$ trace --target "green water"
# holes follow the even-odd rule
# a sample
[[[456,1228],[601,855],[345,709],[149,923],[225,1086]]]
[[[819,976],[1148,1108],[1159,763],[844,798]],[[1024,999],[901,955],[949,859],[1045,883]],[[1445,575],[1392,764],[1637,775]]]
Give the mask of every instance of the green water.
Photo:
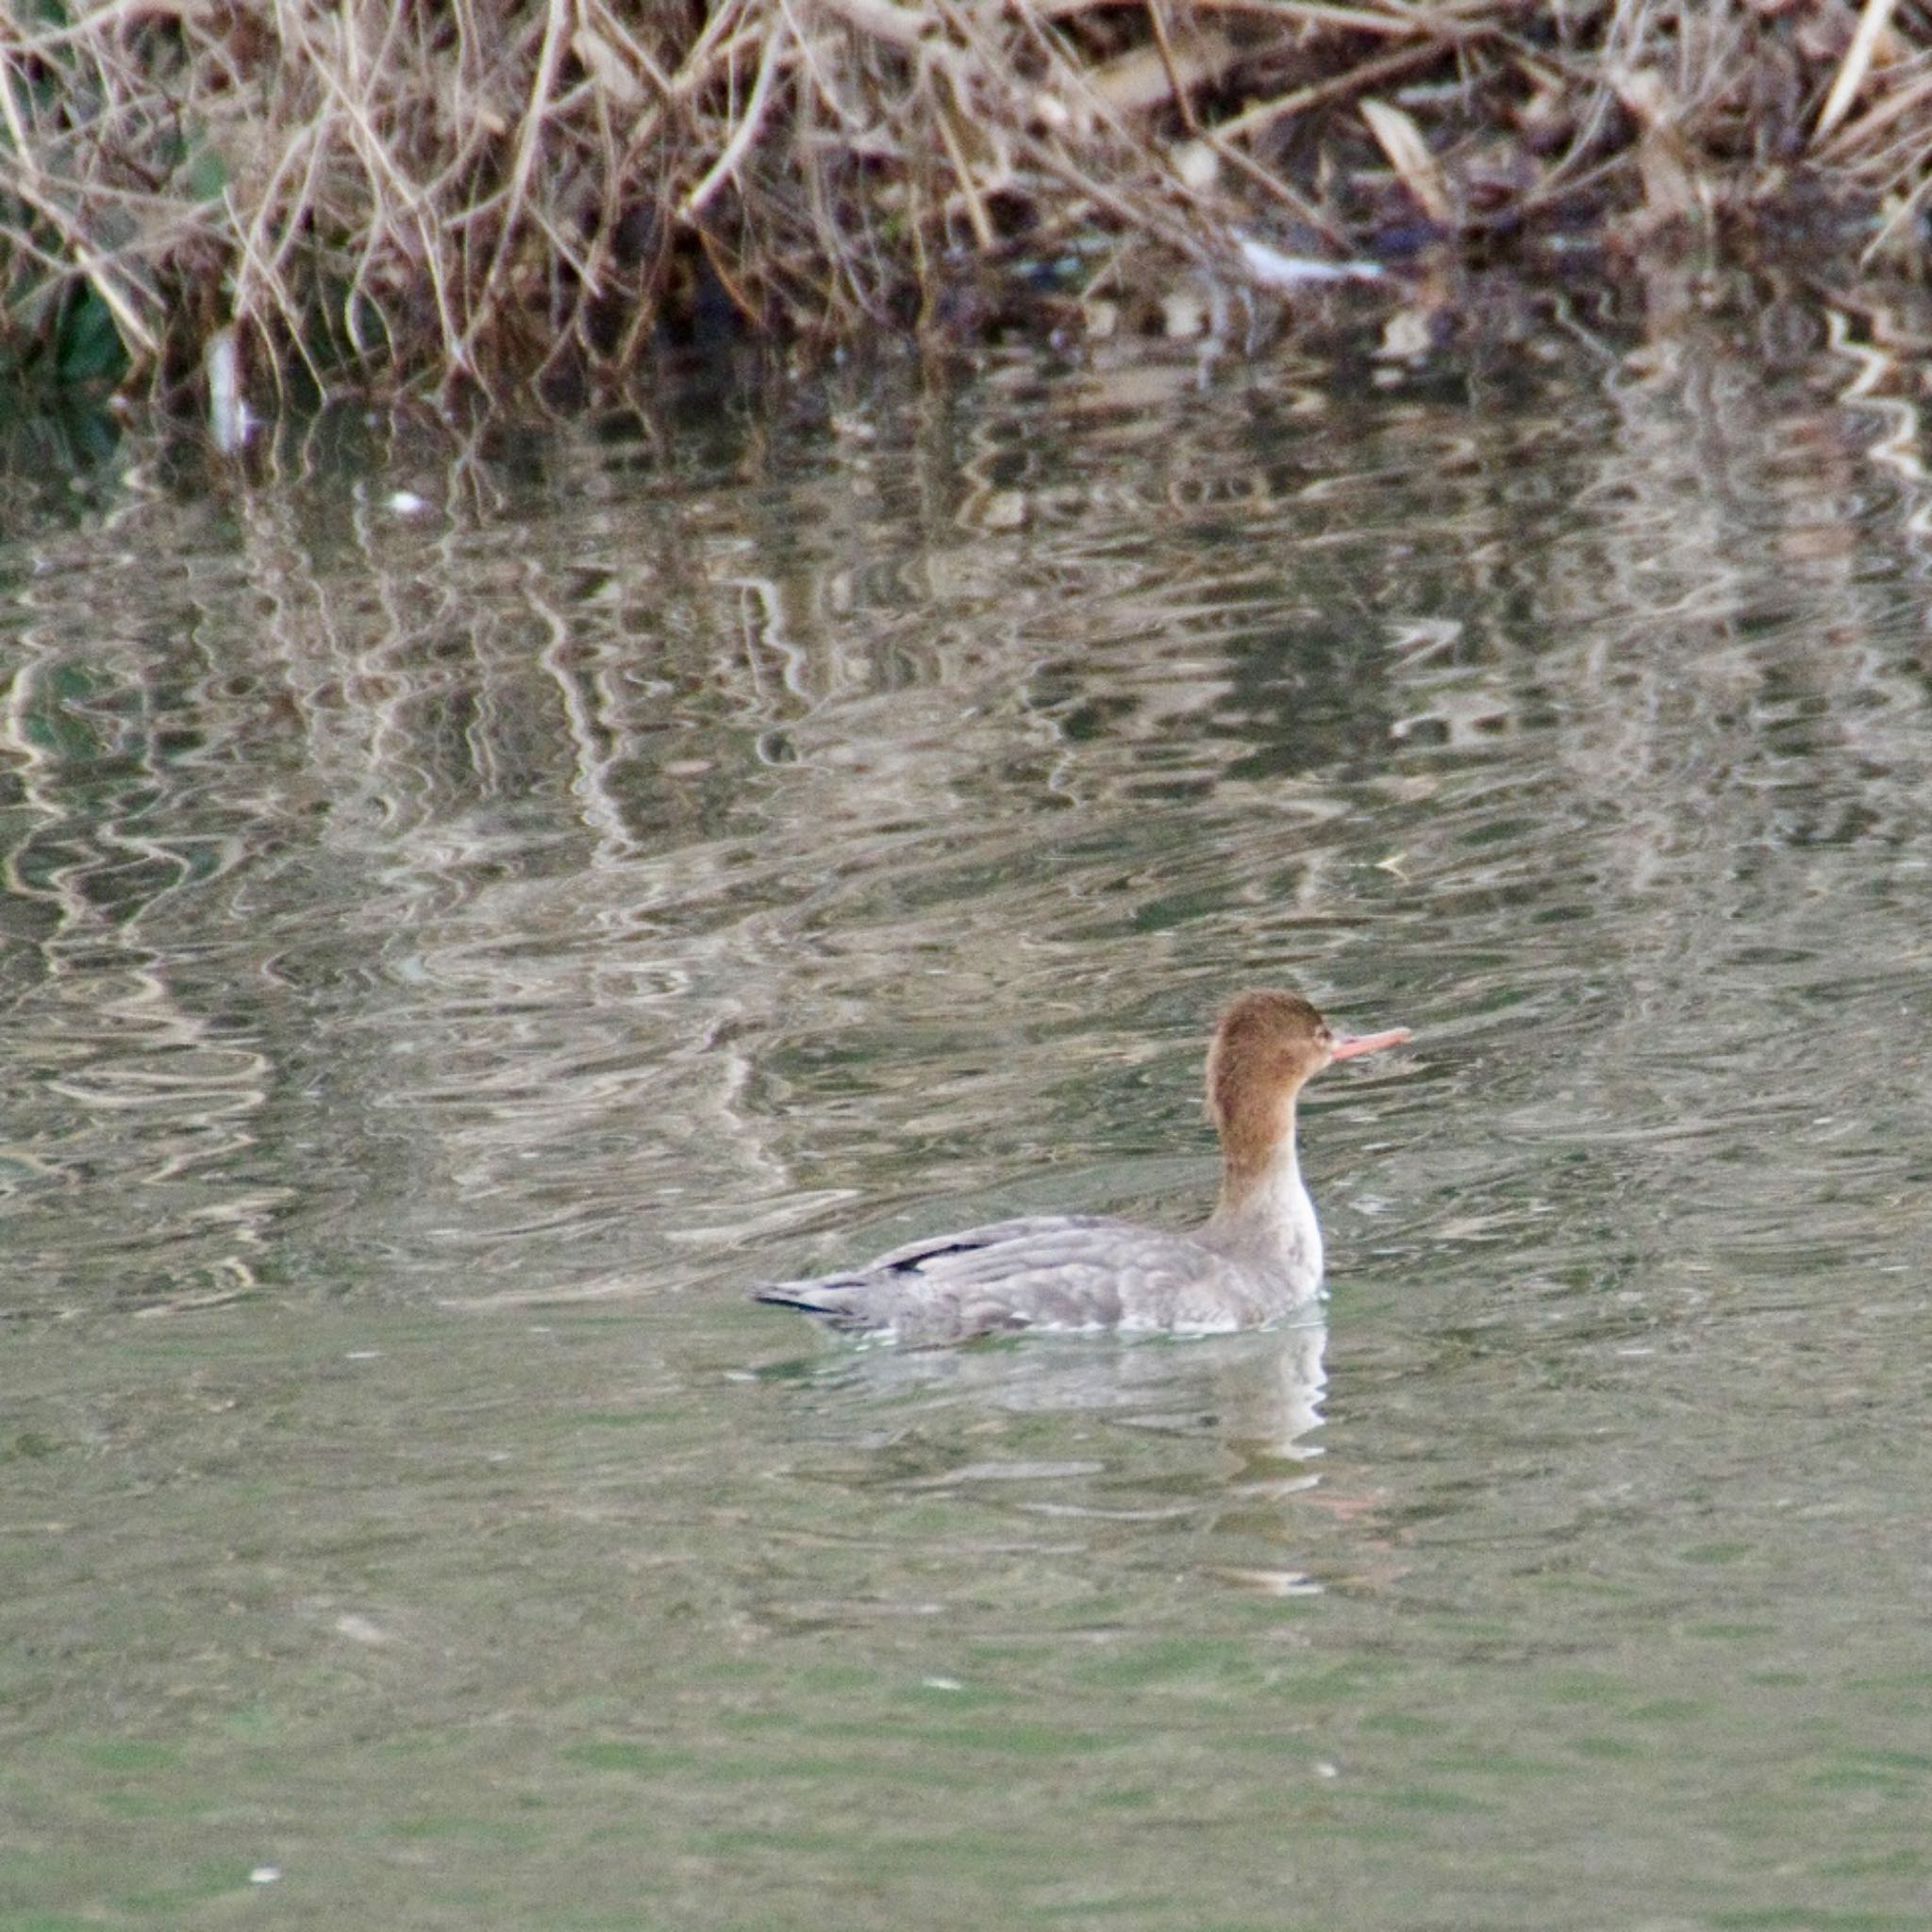
[[[1855,358],[1776,371],[1695,327],[1631,348],[1576,347],[1514,368],[1223,366],[1122,344],[1077,371],[1014,358],[944,391],[882,379],[475,450],[343,421],[250,477],[133,465],[0,535],[0,1926],[766,1927],[1922,1928],[1932,1917],[1932,1643],[1927,1643],[1932,774],[1924,481]],[[1350,1025],[1410,1024],[1413,1047],[1323,1080],[1303,1124],[1334,1288],[1321,1324],[1203,1343],[1032,1342],[938,1355],[838,1348],[741,1290],[913,1234],[1046,1206],[1191,1219],[1213,1186],[1197,1082],[1205,1024],[1230,989],[1298,984]]]

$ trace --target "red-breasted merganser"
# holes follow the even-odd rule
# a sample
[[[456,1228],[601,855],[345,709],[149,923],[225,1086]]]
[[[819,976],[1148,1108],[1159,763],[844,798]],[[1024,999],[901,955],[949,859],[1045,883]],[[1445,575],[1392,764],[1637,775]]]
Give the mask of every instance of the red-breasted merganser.
[[[1260,1326],[1307,1303],[1320,1288],[1324,1260],[1321,1229],[1299,1171],[1295,1142],[1296,1100],[1303,1084],[1328,1065],[1406,1041],[1407,1027],[1356,1037],[1337,1033],[1311,1004],[1292,992],[1256,990],[1237,996],[1220,1015],[1207,1058],[1207,1106],[1223,1145],[1223,1179],[1217,1208],[1196,1235],[1179,1235],[1101,1215],[1027,1216],[918,1241],[891,1251],[854,1272],[758,1287],[755,1299],[804,1311],[841,1330],[920,1346],[1022,1330],[1211,1333]]]

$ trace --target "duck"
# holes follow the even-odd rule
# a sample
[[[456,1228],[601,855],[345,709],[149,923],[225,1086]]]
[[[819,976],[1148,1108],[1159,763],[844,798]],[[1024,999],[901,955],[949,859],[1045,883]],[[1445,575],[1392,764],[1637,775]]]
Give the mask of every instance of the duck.
[[[1206,1111],[1219,1137],[1223,1171],[1217,1203],[1205,1224],[1191,1233],[1173,1232],[1109,1216],[1078,1213],[1024,1216],[927,1238],[891,1250],[849,1272],[755,1286],[755,1301],[805,1313],[829,1329],[865,1340],[931,1347],[1023,1333],[1205,1335],[1267,1326],[1305,1307],[1321,1293],[1324,1257],[1321,1227],[1301,1174],[1296,1144],[1296,1108],[1303,1086],[1328,1066],[1401,1044],[1413,1037],[1407,1026],[1356,1036],[1337,1030],[1308,1000],[1292,991],[1262,988],[1239,993],[1219,1013],[1206,1059]]]

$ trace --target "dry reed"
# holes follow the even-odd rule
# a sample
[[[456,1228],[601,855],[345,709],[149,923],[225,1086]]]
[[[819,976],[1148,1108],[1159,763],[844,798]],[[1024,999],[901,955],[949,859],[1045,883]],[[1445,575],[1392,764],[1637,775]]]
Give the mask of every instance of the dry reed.
[[[1323,261],[1580,232],[1629,245],[1801,202],[1856,215],[1870,250],[1911,256],[1932,189],[1932,15],[1914,0],[724,0],[715,7],[612,0],[0,0],[0,370],[82,369],[106,342],[139,374],[189,375],[225,330],[235,329],[257,385],[305,371],[313,381],[509,382],[625,369],[660,328],[706,329],[729,306],[753,327],[847,339],[879,327],[972,329],[1031,282],[1088,319],[1195,275],[1222,291],[1295,288]]]

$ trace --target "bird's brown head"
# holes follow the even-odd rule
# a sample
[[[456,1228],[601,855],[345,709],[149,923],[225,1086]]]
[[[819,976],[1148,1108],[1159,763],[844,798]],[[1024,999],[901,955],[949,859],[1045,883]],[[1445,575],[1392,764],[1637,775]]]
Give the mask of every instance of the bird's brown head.
[[[1337,1032],[1313,1005],[1296,993],[1260,989],[1237,995],[1221,1013],[1208,1053],[1207,1071],[1207,1112],[1221,1136],[1230,1171],[1246,1174],[1263,1166],[1282,1139],[1292,1131],[1294,1097],[1307,1081],[1335,1060],[1352,1058],[1408,1040],[1408,1029],[1397,1028],[1374,1035],[1350,1036]]]

